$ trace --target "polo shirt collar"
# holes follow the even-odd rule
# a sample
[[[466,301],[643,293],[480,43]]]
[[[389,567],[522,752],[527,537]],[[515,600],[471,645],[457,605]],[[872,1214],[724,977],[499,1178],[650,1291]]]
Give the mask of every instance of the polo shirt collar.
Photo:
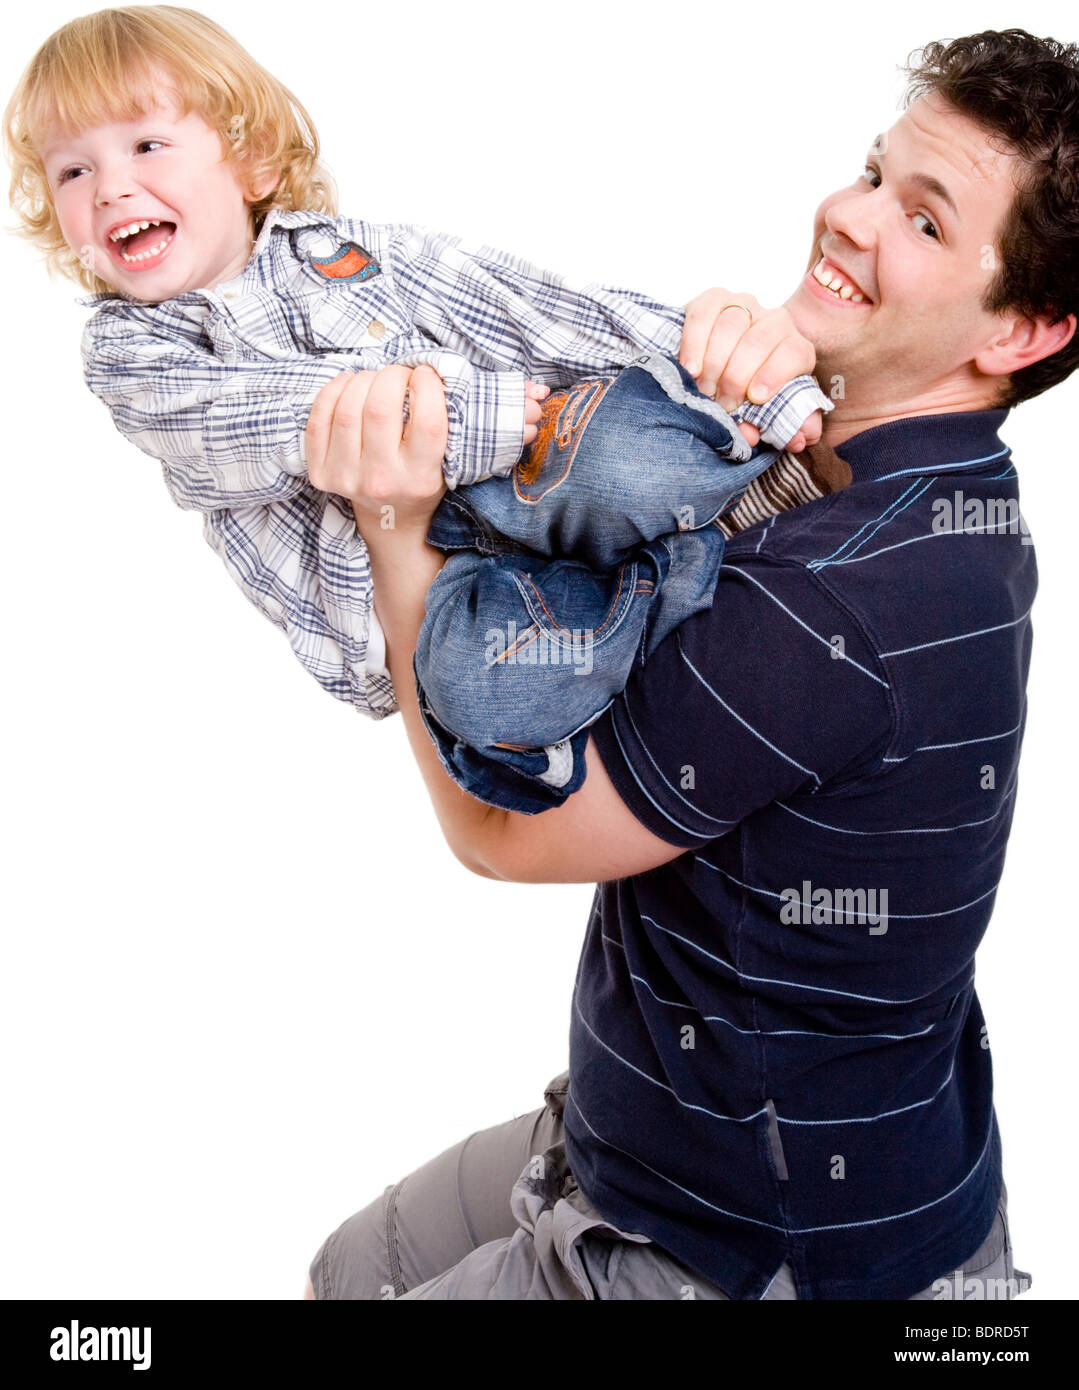
[[[1010,449],[999,438],[998,431],[1009,413],[1008,407],[972,411],[950,412],[906,417],[871,427],[852,436],[834,448],[834,452],[849,464],[855,482],[879,480],[899,474],[966,471],[1006,461]]]

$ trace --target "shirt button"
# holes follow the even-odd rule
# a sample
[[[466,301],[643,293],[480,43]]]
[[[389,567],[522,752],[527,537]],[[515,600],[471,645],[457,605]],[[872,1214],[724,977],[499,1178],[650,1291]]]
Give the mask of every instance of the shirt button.
[[[236,297],[235,292],[231,291],[224,291],[223,297],[227,299],[232,299]]]
[[[377,340],[381,340],[385,335],[386,329],[384,324],[376,319],[371,321],[368,326],[368,331],[370,335]]]

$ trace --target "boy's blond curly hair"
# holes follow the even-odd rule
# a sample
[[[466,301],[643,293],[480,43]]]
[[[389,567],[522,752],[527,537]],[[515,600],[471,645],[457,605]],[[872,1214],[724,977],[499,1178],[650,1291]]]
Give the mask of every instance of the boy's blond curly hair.
[[[226,153],[250,190],[258,187],[272,174],[278,175],[276,186],[251,204],[253,236],[257,236],[270,207],[338,213],[334,179],[319,161],[320,145],[314,125],[300,101],[218,24],[194,10],[161,4],[101,10],[69,22],[49,37],[30,61],[6,107],[3,122],[4,150],[12,170],[9,197],[20,224],[10,229],[43,249],[47,270],[75,280],[90,292],[112,292],[114,288],[94,274],[63,237],[42,159],[36,151],[44,130],[53,124],[70,131],[139,117],[153,93],[153,69],[170,73],[185,115],[194,112],[219,133]]]

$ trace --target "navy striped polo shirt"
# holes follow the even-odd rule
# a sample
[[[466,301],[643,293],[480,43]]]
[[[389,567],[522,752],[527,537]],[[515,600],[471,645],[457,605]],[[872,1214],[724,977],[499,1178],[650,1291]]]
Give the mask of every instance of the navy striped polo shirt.
[[[1012,818],[1024,715],[1037,565],[1018,506],[1016,473],[998,433],[1007,409],[911,417],[864,430],[835,449],[853,472],[848,487],[750,528],[729,541],[712,609],[689,618],[664,641],[592,729],[599,754],[619,794],[643,825],[686,853],[651,872],[598,884],[572,1001],[566,1143],[571,1168],[595,1208],[614,1225],[646,1235],[735,1299],[760,1299],[785,1260],[792,1264],[800,1299],[906,1299],[963,1264],[990,1232],[1002,1184],[1001,1146],[993,1106],[989,1038],[974,986],[974,956],[992,912]]]

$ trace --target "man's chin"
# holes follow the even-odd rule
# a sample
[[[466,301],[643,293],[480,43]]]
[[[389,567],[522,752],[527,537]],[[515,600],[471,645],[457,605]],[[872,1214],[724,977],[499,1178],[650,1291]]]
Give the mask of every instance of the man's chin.
[[[797,330],[815,346],[818,356],[852,350],[863,337],[864,325],[862,315],[854,315],[845,319],[842,311],[836,311],[814,299],[808,290],[800,287],[785,304]]]
[[[804,285],[800,284],[784,305],[790,314],[799,332],[811,339],[824,327],[824,315],[821,311],[821,307],[810,296]]]

